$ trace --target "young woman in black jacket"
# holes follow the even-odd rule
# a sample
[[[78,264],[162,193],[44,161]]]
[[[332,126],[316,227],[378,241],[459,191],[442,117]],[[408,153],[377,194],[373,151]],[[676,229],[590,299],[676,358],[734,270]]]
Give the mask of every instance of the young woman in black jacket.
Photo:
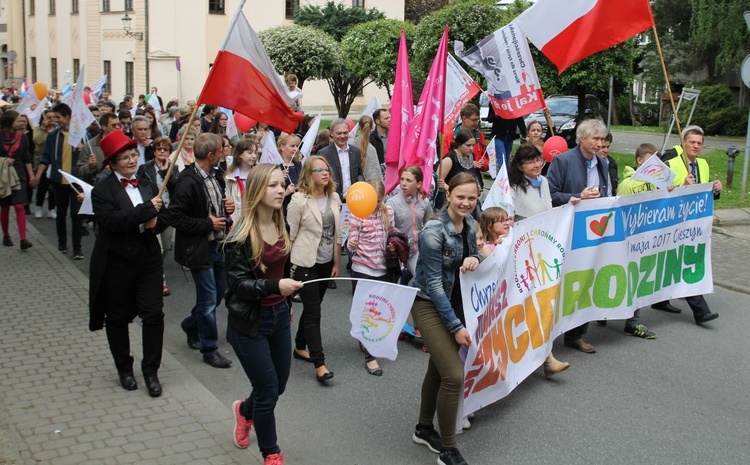
[[[289,255],[291,246],[285,227],[281,209],[284,198],[284,176],[278,165],[262,164],[254,168],[247,177],[240,216],[225,244],[225,255],[228,290],[226,296],[226,305],[229,312],[228,318],[227,337],[252,385],[252,392],[246,400],[233,402],[234,424],[234,440],[237,447],[248,448],[250,428],[255,427],[258,444],[266,465],[283,465],[283,455],[277,443],[274,409],[279,396],[284,392],[291,365],[291,325],[292,314],[289,296],[304,285],[300,282],[290,279]]]

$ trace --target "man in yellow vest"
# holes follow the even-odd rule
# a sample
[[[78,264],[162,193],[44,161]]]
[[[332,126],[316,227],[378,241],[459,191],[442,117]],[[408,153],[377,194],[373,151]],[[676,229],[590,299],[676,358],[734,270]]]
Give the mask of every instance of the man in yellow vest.
[[[683,129],[683,143],[667,150],[662,158],[676,174],[674,181],[675,186],[709,182],[709,167],[706,160],[698,157],[703,147],[704,139],[704,131],[698,126],[692,125]],[[719,314],[711,312],[703,296],[693,296],[685,298],[694,314],[695,322],[699,325],[718,318]],[[652,308],[673,313],[681,313],[680,309],[671,305],[668,300],[654,304]],[[723,186],[720,180],[714,180],[713,185],[714,199],[718,199]]]

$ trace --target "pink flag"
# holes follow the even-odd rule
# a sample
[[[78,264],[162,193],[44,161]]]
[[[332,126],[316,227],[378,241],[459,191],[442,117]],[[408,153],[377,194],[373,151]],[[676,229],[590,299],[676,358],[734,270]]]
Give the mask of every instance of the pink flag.
[[[420,166],[424,175],[422,188],[429,193],[437,154],[437,143],[438,133],[443,124],[443,116],[445,101],[448,31],[448,26],[446,25],[436,56],[432,64],[426,81],[411,125],[411,129],[403,147],[400,168],[413,165]]]
[[[389,111],[391,115],[391,120],[385,159],[386,168],[385,173],[385,181],[386,193],[392,192],[398,184],[401,170],[406,166],[401,163],[401,153],[413,115],[413,102],[410,69],[405,33],[402,29],[396,70],[393,96],[389,104]]]

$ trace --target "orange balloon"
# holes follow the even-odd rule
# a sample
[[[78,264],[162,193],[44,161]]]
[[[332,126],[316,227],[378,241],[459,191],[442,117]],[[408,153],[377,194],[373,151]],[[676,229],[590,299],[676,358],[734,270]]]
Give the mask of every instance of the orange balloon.
[[[47,97],[48,93],[48,89],[46,85],[44,83],[40,82],[35,82],[33,85],[34,90],[39,100],[41,100]]]
[[[367,218],[375,211],[378,201],[376,192],[373,186],[366,182],[360,181],[350,186],[346,195],[346,204],[353,215],[361,219]]]

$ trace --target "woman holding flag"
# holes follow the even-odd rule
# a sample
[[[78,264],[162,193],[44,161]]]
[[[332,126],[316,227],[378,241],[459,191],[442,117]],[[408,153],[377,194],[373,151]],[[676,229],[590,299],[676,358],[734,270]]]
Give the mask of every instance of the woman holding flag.
[[[290,278],[289,256],[291,243],[287,235],[281,210],[284,194],[284,177],[277,165],[261,164],[248,174],[240,216],[225,244],[227,284],[226,305],[228,311],[227,340],[232,346],[252,386],[252,393],[243,401],[238,400],[233,403],[235,445],[243,449],[249,446],[249,431],[255,426],[258,445],[266,465],[283,465],[284,456],[278,446],[274,410],[279,397],[284,391],[289,377],[291,361],[291,325],[292,314],[289,296],[303,284]]]
[[[459,280],[461,272],[475,271],[482,258],[477,248],[475,221],[471,215],[476,206],[480,192],[475,177],[468,173],[458,173],[451,180],[446,190],[447,207],[426,223],[419,237],[419,259],[413,286],[419,288],[412,309],[412,316],[430,356],[427,371],[422,386],[419,420],[413,435],[413,442],[427,446],[433,453],[439,453],[438,464],[447,465],[466,464],[457,447],[456,428],[458,412],[463,388],[463,366],[459,354],[459,347],[471,345],[471,336],[465,326],[464,310]],[[433,428],[433,419],[437,411],[440,434]]]

